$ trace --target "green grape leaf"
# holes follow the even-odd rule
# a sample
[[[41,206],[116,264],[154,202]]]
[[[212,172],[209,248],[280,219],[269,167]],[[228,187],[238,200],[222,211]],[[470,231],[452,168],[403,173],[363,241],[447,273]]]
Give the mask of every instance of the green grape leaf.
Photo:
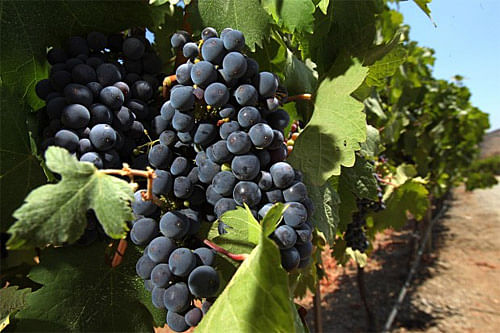
[[[354,193],[359,198],[364,198],[373,200],[377,200],[377,182],[374,176],[374,166],[365,159],[358,156],[353,167],[342,167],[342,172],[339,179],[340,183],[342,183]]]
[[[193,17],[199,19],[201,26],[209,26],[213,27],[219,32],[225,28],[231,28],[239,30],[244,33],[247,46],[253,51],[256,45],[262,47],[262,43],[264,39],[268,39],[270,34],[271,19],[261,5],[259,0],[200,0],[190,4],[187,9],[190,14],[194,11]]]
[[[432,0],[413,0],[417,5],[429,18],[436,27],[436,24],[433,20],[431,15],[431,11],[428,5]]]
[[[288,280],[288,275],[280,265],[280,253],[275,243],[267,237],[265,232],[261,232],[259,243],[241,265],[229,283],[212,306],[197,328],[198,332],[222,332],[229,328],[236,332],[303,332],[304,328],[299,320],[297,320],[298,314],[289,293]],[[263,223],[272,226],[277,222],[270,218]]]
[[[330,1],[331,0],[320,0],[317,6],[321,11],[325,16],[327,13],[328,8]]]
[[[424,184],[414,179],[409,179],[402,185],[396,188],[386,202],[386,209],[380,212],[372,214],[370,218],[373,222],[374,230],[383,230],[391,227],[397,229],[403,227],[407,220],[407,212],[410,212],[417,220],[421,220],[424,216],[429,206],[429,201],[428,197],[429,193]]]
[[[343,181],[341,182],[339,178],[338,188],[337,190],[340,198],[339,213],[339,219],[340,219],[338,227],[338,231],[342,232],[346,231],[347,226],[352,220],[352,214],[358,211],[357,203],[356,198],[350,187]]]
[[[339,223],[339,209],[340,199],[335,189],[332,185],[330,181],[320,186],[313,186],[308,184],[308,194],[314,204],[314,212],[312,220],[316,228],[323,233],[328,244],[332,244],[335,239],[336,229]]]
[[[367,125],[367,141],[361,144],[361,151],[362,155],[368,158],[373,158],[378,156],[385,149],[381,143],[379,131],[374,127],[370,125]]]
[[[280,203],[275,203],[269,210],[266,214],[261,222],[262,231],[265,236],[269,236],[276,228],[281,221],[283,216],[283,214],[288,205]]]
[[[129,203],[133,198],[133,192],[130,184],[116,177],[107,175],[97,170],[91,163],[79,161],[63,148],[55,147],[49,147],[46,153],[47,166],[52,171],[61,175],[62,179],[59,183],[44,185],[32,191],[26,198],[26,202],[14,212],[14,216],[18,221],[7,231],[13,235],[6,244],[12,249],[35,247],[43,247],[49,245],[61,245],[75,242],[83,233],[87,224],[86,213],[89,208],[94,210],[106,233],[113,238],[122,238],[126,236],[127,222],[133,220],[133,216]]]
[[[33,268],[29,275],[32,280],[44,286],[27,297],[27,308],[19,312],[15,317],[17,330],[34,332],[47,331],[69,332],[96,331],[102,332],[109,331],[115,332],[152,331],[155,320],[164,319],[165,313],[154,308],[151,304],[151,295],[145,289],[142,281],[135,271],[135,264],[140,255],[135,247],[129,246],[120,265],[114,268],[105,263],[104,256],[108,244],[97,242],[88,247],[69,247],[45,250],[41,259],[41,263]]]
[[[32,188],[42,184],[47,180],[36,157],[31,153],[30,140],[27,124],[27,118],[29,110],[27,103],[20,99],[2,86],[0,89],[0,136],[0,198],[1,196],[0,205],[0,231],[5,232],[14,220],[12,216],[13,211],[22,204],[23,200]]]
[[[208,239],[232,253],[238,254],[245,253],[250,253],[258,242],[260,237],[261,227],[248,208],[237,207],[237,209],[228,211],[223,214],[219,220],[225,224],[224,229],[228,232],[223,234],[219,235],[218,228],[218,223],[213,223],[209,233]]]
[[[11,316],[21,309],[25,308],[26,304],[26,297],[31,293],[31,289],[28,288],[24,289],[18,289],[18,286],[8,286],[10,287],[0,289],[0,332],[9,324],[11,320]]]
[[[398,46],[394,48],[382,58],[378,60],[373,64],[369,66],[368,77],[367,75],[366,82],[368,86],[383,86],[386,82],[386,78],[393,75],[395,71],[399,68],[399,66],[405,62],[407,55],[407,50],[402,46]]]
[[[345,251],[345,254],[346,256],[351,258],[352,259],[362,268],[366,265],[368,257],[366,253],[363,253],[358,250],[353,250],[352,248],[348,247],[347,247]]]
[[[335,77],[339,70],[340,63],[332,68],[327,77],[321,82],[316,94],[315,109],[311,119],[295,143],[294,149],[289,159],[290,163],[296,168],[302,171],[313,185],[321,185],[332,176],[340,174],[341,166],[352,166],[355,161],[355,151],[360,149],[359,143],[366,141],[366,122],[362,104],[349,95],[365,80],[368,69],[356,62],[347,69],[342,75]]]
[[[302,32],[313,33],[315,6],[311,0],[297,0],[293,1],[271,0],[262,0],[261,4],[266,11],[272,16],[276,23],[282,26],[290,32]]]
[[[285,79],[283,83],[286,87],[289,94],[290,95],[308,93],[312,93],[316,90],[317,86],[318,73],[315,70],[315,64],[308,60],[305,63],[300,60],[287,48],[284,72],[284,77]]]

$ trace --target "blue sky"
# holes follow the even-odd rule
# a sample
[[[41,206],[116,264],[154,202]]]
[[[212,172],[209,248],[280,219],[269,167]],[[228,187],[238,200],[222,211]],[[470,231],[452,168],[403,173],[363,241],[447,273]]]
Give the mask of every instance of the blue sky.
[[[473,105],[490,114],[491,129],[500,129],[500,0],[433,0],[429,6],[432,12],[431,14],[437,26],[436,28],[425,14],[411,1],[400,2],[399,7],[405,18],[405,22],[411,26],[410,38],[417,41],[423,46],[427,46],[435,49],[437,58],[434,71],[434,76],[441,79],[449,79],[456,74],[464,75],[464,83],[470,90],[472,94],[471,100]]]

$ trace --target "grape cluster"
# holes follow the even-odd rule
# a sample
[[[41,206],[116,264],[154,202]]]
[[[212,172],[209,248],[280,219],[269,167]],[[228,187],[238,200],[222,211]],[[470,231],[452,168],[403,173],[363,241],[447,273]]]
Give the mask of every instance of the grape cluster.
[[[151,140],[146,134],[158,135],[163,129],[163,123],[158,110],[154,105],[162,64],[160,59],[154,52],[149,42],[141,36],[132,36],[126,37],[121,34],[115,34],[108,36],[98,32],[90,32],[86,38],[75,36],[69,39],[66,49],[53,47],[47,52],[47,60],[51,65],[49,77],[38,82],[36,86],[36,94],[46,102],[43,114],[43,121],[46,125],[42,132],[43,138],[42,151],[51,145],[60,146],[75,154],[81,161],[91,162],[98,168],[121,168],[122,162],[135,163],[134,148]]]
[[[347,229],[344,238],[348,247],[350,247],[354,250],[358,250],[363,253],[369,246],[369,242],[366,236],[364,229],[366,225],[366,215],[370,212],[377,212],[385,209],[385,205],[383,201],[383,192],[381,187],[377,184],[377,200],[362,199],[358,199],[357,202],[358,211],[352,215],[352,222],[347,225]],[[379,181],[378,175],[374,174],[375,178]]]

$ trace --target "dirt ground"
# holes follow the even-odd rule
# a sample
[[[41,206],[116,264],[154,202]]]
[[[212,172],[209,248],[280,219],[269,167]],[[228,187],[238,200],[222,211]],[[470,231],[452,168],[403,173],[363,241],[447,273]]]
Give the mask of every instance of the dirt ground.
[[[443,218],[434,225],[433,231],[432,254],[424,256],[418,271],[412,282],[411,287],[392,327],[393,332],[500,332],[500,184],[491,189],[466,192],[463,187],[454,188],[450,205]],[[380,332],[394,304],[408,273],[411,250],[412,230],[410,226],[399,232],[389,231],[377,237],[374,251],[365,270],[365,281],[368,292],[368,301],[375,318],[375,330]],[[367,316],[359,295],[356,276],[356,267],[352,265],[342,268],[336,267],[334,261],[324,256],[328,266],[328,279],[321,282],[323,332],[364,332],[368,330]],[[309,296],[302,303],[309,310],[306,318],[312,332],[316,332],[313,317],[312,300]]]

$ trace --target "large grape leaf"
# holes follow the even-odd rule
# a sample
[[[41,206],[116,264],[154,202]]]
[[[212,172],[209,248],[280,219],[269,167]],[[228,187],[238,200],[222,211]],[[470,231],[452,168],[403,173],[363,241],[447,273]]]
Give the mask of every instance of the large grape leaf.
[[[62,179],[59,183],[44,185],[32,191],[26,198],[26,203],[14,212],[14,216],[18,221],[7,231],[13,235],[6,244],[12,249],[35,247],[43,247],[47,245],[61,245],[74,242],[82,235],[87,224],[86,213],[88,209],[93,209],[107,234],[114,238],[123,238],[128,230],[126,222],[134,219],[129,203],[133,198],[132,185],[116,177],[107,175],[97,170],[90,162],[79,162],[64,149],[57,147],[49,147],[45,156],[49,169],[61,175]]]
[[[290,32],[302,32],[313,33],[315,6],[311,0],[296,0],[292,1],[272,0],[262,0],[261,2],[264,9],[270,14],[276,22]]]
[[[212,306],[197,328],[197,332],[221,332],[229,330],[236,332],[304,332],[303,328],[289,293],[288,276],[280,265],[280,253],[275,243],[268,237],[268,233],[272,231],[278,221],[279,215],[273,214],[274,218],[263,219],[262,226],[263,230],[260,234],[258,245],[253,249],[249,256],[241,265],[225,289]]]
[[[340,199],[335,189],[329,180],[321,186],[308,186],[308,193],[314,204],[314,212],[312,220],[316,228],[323,233],[326,239],[327,243],[331,244],[334,242],[336,230],[339,222],[339,211]]]
[[[374,127],[370,125],[367,125],[367,141],[361,144],[361,151],[362,155],[369,158],[373,158],[379,155],[384,149],[381,143],[379,131]]]
[[[17,314],[15,318],[15,326],[18,331],[24,331],[39,332],[43,331],[58,332],[111,332],[152,331],[154,318],[164,317],[164,313],[153,308],[150,301],[151,297],[144,287],[143,282],[137,275],[135,271],[135,264],[140,255],[135,247],[130,246],[125,253],[123,261],[120,265],[114,268],[105,263],[105,252],[107,244],[96,242],[90,247],[68,247],[56,249],[49,249],[43,252],[40,265],[34,267],[29,275],[32,280],[44,286],[27,297],[28,307]]]
[[[369,86],[383,86],[386,82],[386,78],[393,75],[399,66],[405,62],[407,55],[407,50],[402,46],[397,46],[387,53],[383,58],[379,59],[369,66],[368,75],[366,79],[366,84]]]
[[[26,296],[30,294],[31,290],[30,288],[22,289],[18,289],[18,286],[8,286],[10,287],[0,289],[0,332],[10,323],[12,315],[26,306]]]
[[[251,50],[255,50],[255,45],[262,46],[262,41],[269,38],[271,18],[262,7],[259,0],[199,0],[193,2],[189,5],[188,10],[193,19],[198,17],[201,22],[194,22],[194,24],[213,27],[219,31],[228,27],[242,31],[245,36],[246,43]]]
[[[16,97],[9,91],[2,86],[0,89],[0,137],[0,207],[0,231],[5,232],[14,220],[12,216],[13,211],[22,203],[24,198],[32,188],[40,185],[44,183],[46,179],[37,159],[31,152],[27,121],[27,117],[29,108],[26,102]]]
[[[359,198],[364,198],[373,200],[377,200],[377,182],[374,176],[374,166],[365,159],[358,156],[353,167],[343,167],[339,180],[340,183],[343,183],[348,188]]]
[[[366,141],[366,126],[365,115],[362,111],[364,105],[349,95],[364,81],[368,70],[355,61],[343,74],[336,76],[343,63],[340,62],[332,68],[325,79],[321,82],[316,94],[315,103],[315,109],[311,119],[295,143],[294,149],[289,159],[292,164],[303,172],[313,185],[321,185],[333,175],[339,175],[341,166],[352,166],[355,161],[355,151],[360,149],[359,143]]]
[[[429,193],[425,186],[419,181],[415,179],[409,179],[402,185],[394,189],[393,193],[386,202],[386,209],[371,216],[374,226],[373,231],[383,230],[389,228],[393,228],[398,229],[404,226],[407,220],[407,212],[410,212],[417,220],[421,220],[424,216],[429,206]]]

